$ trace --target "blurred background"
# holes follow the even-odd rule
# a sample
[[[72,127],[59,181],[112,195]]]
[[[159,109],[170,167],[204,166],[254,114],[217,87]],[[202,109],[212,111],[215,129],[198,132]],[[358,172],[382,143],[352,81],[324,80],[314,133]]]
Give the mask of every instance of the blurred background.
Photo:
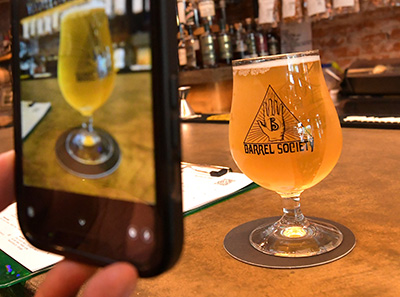
[[[233,59],[260,56],[312,49],[319,49],[326,79],[332,98],[341,114],[361,114],[370,113],[387,115],[399,111],[400,91],[400,0],[216,0],[178,0],[170,2],[176,5],[177,35],[176,40],[180,71],[180,85],[191,87],[185,98],[195,112],[201,114],[225,114],[230,112],[232,82],[231,63]],[[47,79],[56,77],[60,17],[65,9],[87,1],[83,0],[29,0],[20,5],[21,23],[20,58],[21,79]],[[140,71],[150,66],[149,36],[144,32],[149,23],[150,0],[98,0],[104,3],[111,24],[115,64],[120,73]],[[0,127],[12,127],[12,88],[11,63],[10,0],[0,0]]]

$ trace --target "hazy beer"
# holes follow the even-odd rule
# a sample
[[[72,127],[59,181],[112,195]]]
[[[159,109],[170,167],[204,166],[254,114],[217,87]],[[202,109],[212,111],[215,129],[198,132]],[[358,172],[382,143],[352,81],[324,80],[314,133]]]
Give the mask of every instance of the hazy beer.
[[[249,178],[264,187],[282,194],[291,196],[313,186],[327,176],[336,164],[340,154],[342,145],[342,138],[339,121],[325,83],[318,54],[306,56],[294,56],[286,58],[267,59],[257,58],[241,62],[235,61],[233,69],[233,99],[231,111],[230,131],[229,136],[232,155],[240,168]]]
[[[59,54],[58,59],[58,82],[64,99],[76,110],[84,116],[84,121],[80,127],[73,128],[60,135],[56,143],[56,150],[57,158],[61,166],[72,174],[85,178],[100,178],[112,173],[119,167],[121,156],[118,144],[114,138],[104,129],[98,129],[93,126],[93,114],[109,97],[113,89],[116,74],[113,69],[112,48],[108,19],[104,8],[104,4],[100,1],[91,1],[84,4],[75,6],[63,13],[61,18]]]
[[[115,73],[113,69],[111,36],[110,36],[108,19],[105,13],[104,8],[94,3],[91,3],[71,9],[64,14],[61,21],[60,40],[60,45],[58,61],[58,82],[65,100],[75,109],[85,116],[89,116],[107,100],[111,93],[113,88],[115,77]]]

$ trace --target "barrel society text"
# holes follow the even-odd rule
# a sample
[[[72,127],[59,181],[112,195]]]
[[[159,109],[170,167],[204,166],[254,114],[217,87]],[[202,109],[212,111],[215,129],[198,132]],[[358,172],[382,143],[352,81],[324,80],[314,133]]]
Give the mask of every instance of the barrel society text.
[[[313,152],[314,146],[312,142],[306,141],[296,141],[292,142],[268,143],[248,143],[244,142],[244,152],[247,154],[265,155],[278,154],[283,154],[303,152]]]

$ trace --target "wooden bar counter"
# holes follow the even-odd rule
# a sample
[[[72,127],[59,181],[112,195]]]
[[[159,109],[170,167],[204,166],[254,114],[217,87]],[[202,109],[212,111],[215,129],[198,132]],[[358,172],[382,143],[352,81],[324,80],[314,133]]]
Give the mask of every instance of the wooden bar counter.
[[[353,251],[343,258],[331,263],[317,267],[300,269],[265,269],[242,263],[232,258],[223,248],[224,237],[230,230],[243,223],[260,218],[280,215],[282,211],[280,197],[276,194],[262,188],[257,188],[194,214],[185,218],[185,246],[180,262],[169,272],[156,279],[140,280],[136,296],[266,296],[400,296],[400,227],[399,222],[400,204],[397,199],[400,192],[400,130],[359,129],[343,128],[343,151],[338,163],[330,175],[319,184],[302,194],[302,208],[305,215],[324,218],[338,222],[348,227],[355,234],[357,242]],[[218,124],[182,124],[183,156],[184,161],[225,165],[237,169],[229,153],[228,136],[228,125]]]
[[[248,265],[234,259],[223,249],[223,241],[226,234],[235,227],[246,222],[260,218],[280,215],[282,213],[279,195],[262,188],[257,188],[191,215],[185,217],[185,238],[184,251],[178,264],[171,270],[156,278],[139,280],[137,290],[132,296],[148,297],[153,296],[172,296],[176,297],[201,296],[278,296],[282,297],[297,296],[400,296],[400,228],[399,221],[400,205],[399,201],[400,183],[400,130],[343,128],[343,150],[339,162],[330,175],[319,184],[303,193],[302,198],[302,208],[305,215],[324,218],[338,222],[348,227],[356,236],[357,244],[353,251],[346,256],[334,262],[312,268],[294,269],[269,269]],[[212,124],[182,123],[183,161],[223,165],[237,169],[229,153],[228,136],[228,124]],[[14,291],[16,296],[30,296],[43,279],[42,275],[14,288],[0,291],[0,296],[14,296],[9,293]]]

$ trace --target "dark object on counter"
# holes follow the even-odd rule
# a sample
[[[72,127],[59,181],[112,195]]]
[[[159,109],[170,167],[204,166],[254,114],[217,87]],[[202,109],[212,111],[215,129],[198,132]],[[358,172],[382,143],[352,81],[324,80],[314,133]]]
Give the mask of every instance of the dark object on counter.
[[[400,59],[387,59],[389,60],[371,61],[361,60],[354,63],[345,71],[345,75],[341,85],[343,95],[400,95]]]

